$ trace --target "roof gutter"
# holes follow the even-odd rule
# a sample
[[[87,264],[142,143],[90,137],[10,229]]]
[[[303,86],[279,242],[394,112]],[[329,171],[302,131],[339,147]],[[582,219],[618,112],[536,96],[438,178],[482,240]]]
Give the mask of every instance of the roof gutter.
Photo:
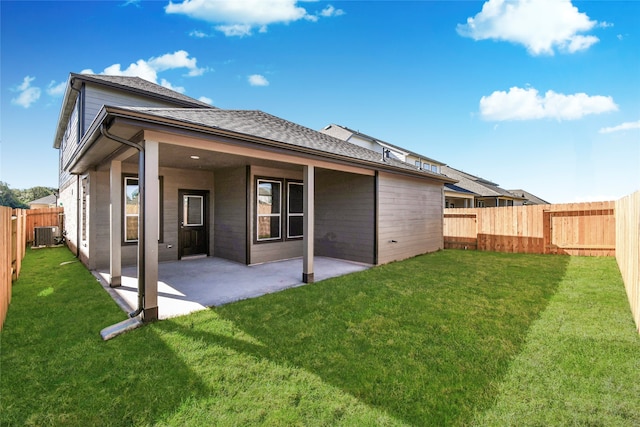
[[[145,309],[145,220],[144,222],[145,214],[144,204],[145,196],[145,151],[143,145],[133,142],[112,134],[108,132],[106,124],[102,123],[100,129],[100,133],[106,138],[124,145],[135,148],[139,153],[139,167],[138,176],[139,194],[138,198],[139,210],[138,235],[138,308],[129,314],[129,318],[133,318],[139,315]]]

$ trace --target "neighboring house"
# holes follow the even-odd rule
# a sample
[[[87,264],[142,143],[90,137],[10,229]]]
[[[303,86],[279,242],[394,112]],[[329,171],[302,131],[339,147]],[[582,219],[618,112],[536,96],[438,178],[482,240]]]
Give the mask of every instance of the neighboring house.
[[[475,207],[475,198],[480,195],[464,188],[458,185],[459,181],[457,184],[445,184],[444,194],[445,198],[445,208],[468,208]]]
[[[415,166],[423,170],[435,173],[441,173],[441,167],[446,164],[438,161],[389,143],[337,124],[331,124],[319,131],[337,138],[363,147],[378,152],[387,156]]]
[[[157,319],[158,261],[179,260],[192,255],[216,256],[246,264],[253,264],[298,257],[303,257],[302,280],[313,282],[313,255],[318,255],[378,265],[443,248],[443,187],[454,180],[333,137],[259,111],[222,110],[138,78],[70,74],[53,145],[60,151],[60,200],[64,206],[68,245],[90,269],[109,269],[111,286],[120,286],[122,265],[138,264],[138,275],[145,293],[143,319]]]
[[[35,200],[28,203],[30,209],[36,209],[53,208],[57,206],[57,198],[55,194],[52,194]]]
[[[509,190],[509,192],[517,196],[522,197],[526,199],[523,203],[525,205],[537,205],[550,204],[550,203],[526,191],[521,189],[515,190]]]
[[[511,206],[521,205],[525,202],[525,198],[514,194],[500,187],[495,183],[448,166],[442,166],[442,174],[457,181],[455,186],[469,193],[473,193],[473,205],[469,206],[469,201],[466,197],[460,198],[460,191],[455,191],[450,188],[445,189],[445,206],[458,208],[465,207],[488,207]]]

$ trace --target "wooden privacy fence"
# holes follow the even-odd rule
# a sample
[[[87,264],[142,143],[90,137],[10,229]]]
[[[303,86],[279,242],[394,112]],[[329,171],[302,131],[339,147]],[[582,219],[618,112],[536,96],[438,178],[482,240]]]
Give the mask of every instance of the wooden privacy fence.
[[[63,207],[27,210],[10,208],[0,206],[0,330],[4,323],[11,298],[12,284],[20,275],[22,261],[24,257],[27,244],[34,241],[34,227],[54,226],[61,227],[63,222]]]
[[[444,247],[449,248],[518,253],[546,253],[595,256],[614,256],[616,239],[615,216],[615,202],[595,202],[589,203],[521,206],[488,208],[466,208],[444,209]]]
[[[616,201],[616,259],[624,282],[632,313],[638,332],[640,331],[640,227],[640,191]]]
[[[26,243],[33,243],[34,239],[34,229],[37,227],[45,227],[54,226],[59,227],[62,232],[64,221],[63,222],[64,211],[63,207],[56,207],[54,208],[48,208],[27,210],[26,235]]]
[[[13,209],[6,207],[0,207],[0,330],[4,323],[11,298],[12,285],[12,281],[17,279],[20,273],[22,261],[24,257],[26,245],[26,224],[27,210]]]

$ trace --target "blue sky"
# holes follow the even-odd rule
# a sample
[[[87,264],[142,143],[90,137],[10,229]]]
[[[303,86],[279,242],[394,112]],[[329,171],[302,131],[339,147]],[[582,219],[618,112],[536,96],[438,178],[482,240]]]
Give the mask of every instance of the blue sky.
[[[58,152],[52,146],[65,83],[70,72],[137,75],[221,108],[261,110],[317,130],[333,122],[423,154],[511,189],[523,188],[553,203],[617,199],[640,189],[640,1],[566,1],[544,0],[512,1],[360,1],[228,0],[30,2],[1,1],[1,42],[0,179],[16,189],[39,185],[57,187]]]

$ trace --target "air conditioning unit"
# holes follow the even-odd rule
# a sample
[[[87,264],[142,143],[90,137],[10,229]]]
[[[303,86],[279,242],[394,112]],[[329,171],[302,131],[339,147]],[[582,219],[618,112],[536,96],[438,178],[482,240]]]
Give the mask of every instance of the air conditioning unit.
[[[55,226],[51,226],[47,227],[34,227],[34,246],[53,246],[55,243],[55,238],[59,236],[59,227]]]

